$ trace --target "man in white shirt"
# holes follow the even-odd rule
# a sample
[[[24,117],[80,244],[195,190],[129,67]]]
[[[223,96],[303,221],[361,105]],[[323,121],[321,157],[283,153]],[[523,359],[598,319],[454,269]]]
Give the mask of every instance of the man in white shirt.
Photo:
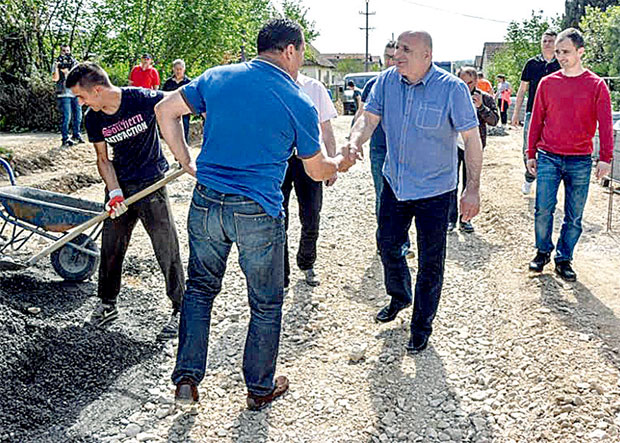
[[[288,229],[289,215],[289,202],[293,186],[298,200],[300,222],[302,227],[299,246],[296,259],[299,269],[303,271],[306,283],[311,286],[319,285],[320,281],[314,270],[314,264],[316,260],[316,248],[319,232],[320,211],[322,206],[322,183],[314,181],[305,171],[302,160],[294,155],[288,160],[288,168],[281,188],[284,196],[284,207],[286,215],[285,228]],[[329,155],[336,155],[336,143],[330,120],[337,117],[337,112],[324,85],[319,81],[298,72],[296,82],[311,99],[318,112],[322,144]],[[286,289],[289,285],[290,277],[290,265],[288,255],[288,235],[285,245],[285,274],[284,285]],[[337,180],[337,175],[326,181],[326,186],[331,186]]]

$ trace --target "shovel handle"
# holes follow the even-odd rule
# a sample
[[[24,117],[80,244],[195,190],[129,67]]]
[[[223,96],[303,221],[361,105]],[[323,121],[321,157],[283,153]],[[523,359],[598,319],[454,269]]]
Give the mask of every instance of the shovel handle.
[[[39,253],[30,258],[27,263],[27,266],[32,266],[42,258],[54,252],[93,226],[107,219],[109,215],[107,211],[103,212],[89,220],[78,226],[70,233],[50,245]],[[125,200],[125,204],[129,206],[139,200],[161,188],[186,172],[182,169],[178,169],[148,187],[129,197]]]

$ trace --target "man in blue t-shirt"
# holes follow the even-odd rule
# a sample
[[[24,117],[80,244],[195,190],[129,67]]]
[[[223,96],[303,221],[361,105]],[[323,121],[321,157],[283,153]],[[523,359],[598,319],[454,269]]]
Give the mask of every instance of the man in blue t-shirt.
[[[187,288],[183,302],[176,367],[171,377],[177,386],[175,397],[178,402],[190,403],[198,401],[197,385],[204,378],[213,298],[220,292],[228,256],[233,243],[237,244],[241,268],[246,276],[251,314],[243,361],[248,409],[260,410],[288,390],[288,380],[283,375],[274,379],[280,334],[284,288],[284,245],[285,239],[282,185],[288,160],[294,147],[308,175],[315,181],[323,181],[350,167],[354,162],[340,154],[329,158],[322,149],[319,140],[319,124],[317,112],[310,99],[295,82],[293,76],[304,62],[304,42],[302,28],[288,19],[273,19],[259,31],[257,42],[259,56],[250,62],[212,68],[158,104],[156,110],[162,134],[179,162],[197,181],[188,217],[188,232],[190,251]],[[201,151],[194,164],[184,140],[180,117],[188,112],[205,114],[204,137]]]
[[[116,319],[118,315],[116,304],[120,290],[123,260],[135,225],[139,219],[150,237],[157,259],[166,281],[166,292],[172,303],[173,311],[159,338],[172,338],[178,334],[179,312],[184,290],[184,274],[179,251],[178,238],[166,191],[164,187],[128,207],[124,203],[125,198],[144,189],[162,178],[168,169],[168,164],[162,153],[154,109],[155,105],[164,97],[162,92],[132,87],[120,88],[112,85],[106,72],[96,64],[87,62],[78,65],[70,71],[66,83],[80,103],[90,107],[85,115],[85,124],[89,140],[96,149],[98,170],[106,186],[106,208],[111,215],[103,224],[101,256],[98,285],[98,292],[101,302],[90,317],[91,325],[102,326]],[[113,150],[113,160],[108,158],[108,144]]]
[[[364,111],[352,129],[348,148],[361,155],[363,145],[380,122],[386,134],[387,154],[383,170],[384,182],[379,215],[379,243],[385,278],[386,290],[392,301],[375,316],[378,322],[388,322],[394,320],[399,312],[412,303],[411,275],[401,249],[414,218],[416,226],[418,251],[418,268],[410,339],[407,347],[410,352],[420,352],[427,347],[442,288],[446,246],[446,229],[451,195],[456,186],[457,148],[456,140],[458,132],[462,135],[465,145],[465,160],[468,171],[466,187],[461,199],[461,213],[464,221],[468,221],[479,212],[479,180],[482,161],[482,151],[476,113],[469,90],[463,81],[432,64],[432,38],[427,32],[409,32],[400,35],[396,44],[395,65],[380,74],[372,90]]]

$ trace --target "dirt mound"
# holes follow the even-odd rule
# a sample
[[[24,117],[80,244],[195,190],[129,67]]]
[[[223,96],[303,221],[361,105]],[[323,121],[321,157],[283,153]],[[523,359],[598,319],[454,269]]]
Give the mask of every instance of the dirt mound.
[[[78,190],[101,182],[102,178],[86,174],[70,173],[33,185],[34,188],[50,191],[64,193],[72,193]]]

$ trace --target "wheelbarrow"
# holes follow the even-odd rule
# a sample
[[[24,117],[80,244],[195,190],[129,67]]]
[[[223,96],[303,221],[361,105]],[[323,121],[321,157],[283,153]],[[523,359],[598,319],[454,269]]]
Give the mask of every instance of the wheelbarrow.
[[[7,172],[11,186],[0,187],[0,223],[4,223],[0,229],[0,271],[12,271],[25,269],[35,264],[45,257],[50,255],[52,265],[57,274],[69,281],[83,281],[93,275],[99,263],[99,250],[96,241],[101,233],[103,221],[109,217],[102,204],[62,194],[16,185],[15,176],[9,163],[0,158],[0,163]],[[52,241],[50,245],[26,261],[21,261],[5,253],[9,251],[17,252],[34,236],[44,237]],[[182,168],[170,173],[162,179],[141,191],[129,197],[125,202],[128,206],[164,186],[184,173]]]

